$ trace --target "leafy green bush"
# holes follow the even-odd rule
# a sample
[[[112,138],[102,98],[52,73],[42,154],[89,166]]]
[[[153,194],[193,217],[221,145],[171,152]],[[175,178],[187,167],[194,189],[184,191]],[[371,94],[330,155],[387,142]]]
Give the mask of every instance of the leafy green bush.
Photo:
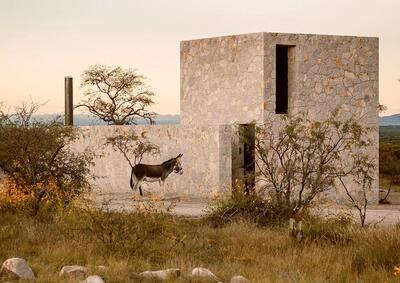
[[[25,104],[15,108],[12,114],[6,113],[0,109],[0,164],[2,169],[9,181],[2,190],[7,190],[8,197],[15,193],[21,199],[31,206],[31,211],[36,215],[42,202],[66,205],[74,198],[90,189],[89,181],[91,177],[89,169],[93,156],[90,152],[76,153],[71,150],[69,145],[78,138],[79,133],[77,128],[63,126],[59,119],[46,122],[34,119],[33,115],[38,110],[39,106],[35,104]]]

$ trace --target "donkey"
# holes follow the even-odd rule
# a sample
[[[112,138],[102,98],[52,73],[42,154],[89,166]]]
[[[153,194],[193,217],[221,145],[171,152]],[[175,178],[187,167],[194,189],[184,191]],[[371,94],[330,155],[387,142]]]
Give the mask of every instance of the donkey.
[[[161,164],[157,165],[138,164],[133,167],[131,172],[130,185],[131,189],[134,191],[139,188],[140,195],[143,196],[143,193],[141,187],[142,182],[159,182],[160,186],[164,187],[164,183],[166,179],[173,171],[177,174],[182,174],[183,170],[181,166],[180,159],[184,154],[179,154],[177,157],[169,159]]]

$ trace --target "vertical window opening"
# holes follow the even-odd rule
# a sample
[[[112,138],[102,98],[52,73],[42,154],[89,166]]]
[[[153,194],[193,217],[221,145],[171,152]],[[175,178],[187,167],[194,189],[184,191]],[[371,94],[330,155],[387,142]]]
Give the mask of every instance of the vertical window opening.
[[[293,61],[289,59],[289,51],[293,46],[277,45],[276,48],[276,105],[275,110],[276,114],[288,114],[289,94],[289,61]]]

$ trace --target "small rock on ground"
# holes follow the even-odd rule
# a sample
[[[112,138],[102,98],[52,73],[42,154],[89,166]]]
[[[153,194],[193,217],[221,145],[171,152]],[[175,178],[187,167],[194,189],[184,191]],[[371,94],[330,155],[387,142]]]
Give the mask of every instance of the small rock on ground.
[[[105,283],[105,282],[100,276],[96,275],[90,275],[92,276],[88,276],[85,280],[79,282],[82,283]]]
[[[238,275],[240,276],[233,276],[231,279],[230,283],[250,283],[250,281],[246,278],[242,276]]]
[[[146,271],[139,274],[140,277],[147,280],[162,280],[160,281],[168,280],[174,278],[176,278],[180,276],[180,269],[164,269],[166,270],[150,271]]]
[[[207,280],[213,282],[219,282],[219,281],[216,275],[214,274],[209,270],[205,268],[201,267],[197,267],[192,270],[192,276],[203,280]]]
[[[13,276],[17,278],[26,279],[35,279],[34,273],[28,264],[27,261],[21,258],[11,258],[4,261],[0,270],[0,274],[8,274]]]
[[[82,277],[83,277],[87,276],[88,270],[87,268],[82,266],[77,265],[74,265],[70,266],[63,266],[59,274],[61,276],[67,276],[71,278]]]

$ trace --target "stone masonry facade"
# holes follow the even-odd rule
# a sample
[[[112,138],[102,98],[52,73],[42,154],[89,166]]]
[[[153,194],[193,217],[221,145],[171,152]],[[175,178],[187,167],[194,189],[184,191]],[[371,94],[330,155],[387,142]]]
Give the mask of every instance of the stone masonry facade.
[[[336,107],[340,109],[340,118],[356,117],[362,125],[372,128],[370,137],[374,144],[369,150],[369,154],[376,162],[373,190],[370,199],[376,203],[378,198],[378,138],[378,106],[379,42],[378,38],[368,37],[273,33],[255,33],[185,41],[181,42],[181,123],[185,125],[205,125],[258,123],[278,127],[277,119],[282,114],[275,114],[276,82],[276,49],[278,45],[288,46],[288,114],[305,113],[312,119],[325,119]],[[343,192],[338,192],[333,198],[340,202],[345,198]],[[235,154],[231,157],[235,160]]]
[[[172,194],[204,197],[230,188],[232,184],[232,172],[237,171],[243,162],[237,162],[238,155],[237,134],[233,125],[255,123],[279,127],[277,121],[280,114],[275,114],[276,82],[276,47],[282,45],[288,47],[288,115],[304,111],[312,119],[324,119],[335,109],[340,107],[340,117],[347,118],[354,115],[364,125],[372,128],[371,137],[373,144],[368,153],[378,163],[378,90],[379,44],[378,38],[367,37],[274,33],[253,33],[194,40],[182,41],[180,55],[181,82],[180,105],[180,125],[162,126],[153,125],[139,126],[101,126],[86,128],[87,137],[76,144],[77,149],[98,144],[108,135],[120,130],[133,130],[146,133],[146,138],[160,146],[161,156],[146,157],[146,163],[159,163],[179,153],[183,153],[182,164],[185,170],[184,175],[171,175],[167,182]],[[95,181],[99,188],[110,191],[129,191],[130,168],[122,156],[108,149],[106,157],[97,160],[95,170],[107,177]],[[378,195],[378,165],[374,174],[372,201],[376,203]],[[339,191],[333,198],[340,202],[344,196]],[[154,187],[150,190],[156,191],[160,188]]]

